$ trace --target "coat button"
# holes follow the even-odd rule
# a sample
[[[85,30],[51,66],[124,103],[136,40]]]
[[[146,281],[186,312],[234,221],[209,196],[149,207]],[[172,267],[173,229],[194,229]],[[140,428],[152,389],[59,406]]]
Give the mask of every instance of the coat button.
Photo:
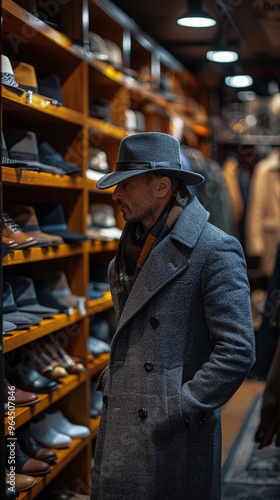
[[[147,371],[151,371],[153,368],[153,364],[149,362],[146,362],[144,365],[145,370]]]
[[[147,415],[147,410],[145,408],[141,408],[140,410],[139,408],[138,414],[141,419],[145,419]]]
[[[196,418],[196,422],[199,424],[201,424],[205,422],[207,418],[206,414],[203,412],[201,412]]]
[[[158,318],[155,316],[154,316],[150,318],[150,323],[152,327],[154,327],[158,326],[159,322]]]
[[[107,408],[108,402],[108,396],[104,395],[106,396],[103,396],[103,402],[106,408]]]

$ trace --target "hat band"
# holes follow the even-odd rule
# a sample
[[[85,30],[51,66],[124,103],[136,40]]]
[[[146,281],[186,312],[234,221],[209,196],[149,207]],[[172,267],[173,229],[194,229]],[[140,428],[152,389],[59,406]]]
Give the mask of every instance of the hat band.
[[[19,307],[22,307],[26,305],[34,305],[38,304],[38,302],[35,297],[33,300],[32,298],[28,298],[26,299],[17,299],[16,305]]]
[[[15,80],[15,76],[9,73],[4,73],[6,72],[2,73],[1,83],[5,85],[13,86],[14,87],[18,87],[19,85]]]
[[[42,231],[46,232],[46,233],[54,231],[67,231],[68,227],[67,228],[67,224],[53,224],[51,225],[42,225],[40,226]]]
[[[140,161],[127,161],[125,162],[117,162],[116,167],[116,171],[121,171],[140,170],[147,171],[159,168],[164,168],[177,169],[178,171],[178,167],[181,171],[181,164],[178,162],[174,162],[162,161],[156,162],[152,161],[148,162]]]
[[[10,157],[11,155],[13,159],[29,161],[40,161],[39,159],[39,155],[38,155],[35,153],[20,151],[10,150]]]
[[[30,225],[22,226],[21,227],[21,231],[29,233],[27,232],[41,231],[40,226],[36,224],[31,225],[30,223]]]

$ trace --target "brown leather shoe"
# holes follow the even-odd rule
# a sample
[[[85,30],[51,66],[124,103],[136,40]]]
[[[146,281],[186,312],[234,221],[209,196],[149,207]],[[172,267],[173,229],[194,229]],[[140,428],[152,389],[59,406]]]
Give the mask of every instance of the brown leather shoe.
[[[36,244],[37,240],[31,236],[24,235],[24,233],[11,217],[4,210],[2,216],[3,222],[2,235],[8,238],[15,240],[18,245],[17,249],[27,248]]]
[[[2,238],[2,242],[8,245],[11,249],[15,249],[18,248],[18,244],[15,240],[10,238],[11,237],[7,237],[2,235],[1,240]]]
[[[5,482],[8,486],[9,485],[11,481],[15,479],[15,487],[20,491],[26,491],[30,489],[36,485],[36,480],[35,478],[28,475],[20,474],[16,473],[15,476],[13,476],[9,475],[9,471],[5,469]]]
[[[80,359],[70,356],[60,345],[53,335],[49,335],[50,342],[41,342],[44,352],[48,353],[51,358],[65,368],[69,374],[74,374],[85,373],[86,369]]]
[[[32,458],[23,451],[20,446],[18,442],[16,442],[15,445],[16,470],[17,473],[26,474],[32,476],[43,476],[51,472],[49,464],[43,461]]]
[[[32,405],[39,402],[40,400],[37,394],[30,392],[24,391],[15,387],[13,393],[14,399],[13,401],[16,407],[23,407]],[[5,402],[8,403],[9,397],[9,387],[13,386],[14,387],[12,383],[11,385],[7,379],[5,379]]]

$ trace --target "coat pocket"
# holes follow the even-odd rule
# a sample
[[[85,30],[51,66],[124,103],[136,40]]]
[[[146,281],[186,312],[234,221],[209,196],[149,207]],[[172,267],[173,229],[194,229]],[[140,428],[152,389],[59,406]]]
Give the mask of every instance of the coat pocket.
[[[187,426],[182,413],[182,400],[181,396],[182,388],[182,381],[183,367],[177,367],[167,372],[167,395],[168,417],[172,432],[176,434],[187,430]]]

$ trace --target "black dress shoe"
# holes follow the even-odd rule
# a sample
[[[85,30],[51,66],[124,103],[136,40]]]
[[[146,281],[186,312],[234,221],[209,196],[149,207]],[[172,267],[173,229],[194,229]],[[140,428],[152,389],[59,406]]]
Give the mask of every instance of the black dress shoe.
[[[20,493],[18,489],[15,487],[9,485],[5,485],[6,492],[6,500],[12,500],[18,497]]]
[[[30,433],[26,430],[21,433],[17,438],[21,448],[26,454],[33,458],[37,460],[41,460],[49,464],[53,464],[58,458],[53,450],[41,447]]]
[[[42,375],[37,371],[33,369],[29,361],[25,363],[21,362],[15,366],[9,368],[8,375],[9,382],[16,386],[18,388],[27,391],[35,392],[36,394],[47,393],[54,391],[59,388],[56,381],[48,379]]]

